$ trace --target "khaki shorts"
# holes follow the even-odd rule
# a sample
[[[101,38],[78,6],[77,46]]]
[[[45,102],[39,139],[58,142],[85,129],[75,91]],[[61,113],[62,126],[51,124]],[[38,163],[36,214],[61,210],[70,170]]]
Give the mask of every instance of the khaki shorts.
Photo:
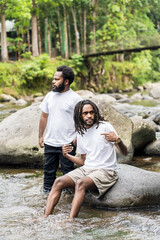
[[[104,194],[107,190],[115,184],[118,178],[117,174],[115,171],[106,169],[88,169],[83,166],[82,166],[66,174],[68,176],[76,183],[77,181],[78,180],[83,178],[86,177],[86,176],[91,178],[95,184],[97,188],[98,191],[91,191],[92,195],[93,195],[98,198]]]

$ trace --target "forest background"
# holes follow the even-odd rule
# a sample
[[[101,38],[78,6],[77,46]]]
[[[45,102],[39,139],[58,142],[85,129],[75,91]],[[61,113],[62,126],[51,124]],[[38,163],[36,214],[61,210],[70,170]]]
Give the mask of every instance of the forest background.
[[[160,50],[152,51],[149,50],[145,51],[110,55],[91,58],[84,58],[87,54],[126,49],[138,48],[152,46],[160,46],[160,0],[64,0],[0,0],[1,34],[0,91],[15,96],[29,94],[39,91],[44,93],[50,89],[53,76],[57,66],[64,64],[72,66],[76,74],[76,79],[71,88],[75,90],[82,89],[87,89],[102,93],[124,91],[129,91],[149,81],[155,82],[160,80]],[[14,29],[10,33],[6,32],[6,20],[14,21]]]

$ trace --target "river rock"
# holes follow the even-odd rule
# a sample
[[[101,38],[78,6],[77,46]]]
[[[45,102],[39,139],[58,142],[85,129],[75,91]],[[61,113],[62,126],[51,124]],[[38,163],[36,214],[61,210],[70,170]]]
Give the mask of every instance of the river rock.
[[[108,94],[113,97],[117,100],[125,99],[129,97],[128,96],[127,94],[113,93]]]
[[[20,98],[22,99],[19,99],[15,101],[11,101],[11,103],[12,103],[19,106],[23,106],[27,105],[27,103],[24,99]]]
[[[160,125],[160,111],[154,115],[153,120],[156,124]]]
[[[10,95],[5,94],[1,93],[3,94],[0,94],[0,100],[1,102],[5,102],[16,101],[16,99]]]
[[[106,103],[115,103],[116,101],[117,100],[113,97],[107,94],[96,94],[92,96],[91,99],[93,102],[102,101]]]
[[[145,122],[149,122],[147,123],[157,132],[159,132],[160,130],[160,126],[157,125],[152,119],[148,118],[143,120],[147,121]]]
[[[39,148],[38,139],[38,134],[39,122],[41,111],[39,108],[39,104],[35,104],[26,108],[19,110],[3,120],[0,124],[0,164],[18,164],[29,166],[33,166],[37,167],[43,165],[43,150]]]
[[[40,102],[39,103],[43,101],[44,97],[45,96],[39,96],[41,97],[36,97],[34,98],[34,102],[36,103]]]
[[[85,197],[85,203],[95,206],[99,208],[124,208],[137,207],[141,206],[142,207],[146,206],[159,205],[160,203],[160,173],[157,173],[140,169],[140,168],[135,167],[124,164],[118,164],[118,171],[119,179],[113,187],[107,191],[101,199],[98,199],[92,196],[91,193],[87,193]]]
[[[75,92],[82,97],[84,99],[89,99],[94,96],[94,93],[88,90],[79,90]]]
[[[156,99],[159,99],[160,97],[160,85],[158,86],[157,86],[152,89],[151,90],[149,94],[150,96]]]
[[[133,131],[132,140],[133,146],[135,151],[139,151],[143,149],[145,146],[151,142],[156,139],[156,137],[155,130],[144,120],[139,117],[131,117],[131,119],[133,123]]]
[[[147,155],[152,156],[159,155],[160,157],[160,140],[157,140],[147,145],[144,149],[144,153]]]
[[[135,101],[139,101],[143,99],[143,94],[141,93],[136,93],[130,97],[130,99]]]
[[[116,99],[108,94],[96,94],[88,90],[80,90],[75,92],[80,95],[83,99],[89,99],[94,102],[101,101],[103,101],[107,103],[112,103],[116,102]]]

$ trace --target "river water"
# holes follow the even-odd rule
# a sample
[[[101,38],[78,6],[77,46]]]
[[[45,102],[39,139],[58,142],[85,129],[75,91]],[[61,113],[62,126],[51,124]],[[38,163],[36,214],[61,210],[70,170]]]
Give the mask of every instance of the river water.
[[[152,208],[123,210],[117,209],[113,211],[104,209],[96,209],[90,206],[83,205],[78,218],[73,221],[69,221],[68,218],[71,206],[72,195],[66,194],[62,194],[60,200],[53,213],[53,214],[46,219],[35,222],[32,220],[41,216],[42,216],[46,202],[46,196],[42,193],[43,175],[42,169],[17,169],[5,167],[1,167],[0,170],[0,240],[60,240],[58,239],[65,240],[94,240],[100,239],[118,240],[123,239],[130,240],[134,239],[139,240],[143,239],[148,240],[156,240],[160,239],[160,207],[154,207]],[[160,163],[159,158],[145,157],[142,156],[134,158],[133,165],[152,171],[160,172]],[[6,117],[9,113],[8,110],[4,109],[0,111],[4,113]]]

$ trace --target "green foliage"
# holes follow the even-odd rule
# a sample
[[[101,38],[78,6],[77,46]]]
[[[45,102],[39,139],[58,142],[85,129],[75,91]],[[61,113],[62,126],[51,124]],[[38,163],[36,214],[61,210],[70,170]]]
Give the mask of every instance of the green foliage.
[[[104,66],[105,73],[102,75],[101,79],[102,83],[101,92],[116,91],[127,89],[131,88],[133,84],[133,80],[132,80],[134,68],[134,64],[133,63],[124,61],[125,62],[108,61],[110,60],[106,58]]]
[[[52,79],[57,67],[64,64],[69,65],[71,61],[64,59],[60,58],[58,59],[50,60],[48,55],[44,54],[39,57],[36,58],[32,57],[31,59],[27,60],[23,59],[23,60],[12,63],[0,63],[0,88],[10,87],[11,88],[16,87],[17,91],[22,93],[22,89],[26,91],[26,92],[31,91],[43,91],[49,90],[51,89],[51,85]]]
[[[151,70],[152,70],[151,66],[152,62],[152,57],[150,51],[143,51],[143,52],[135,54],[133,56],[134,69],[133,74],[134,86],[142,85],[143,84],[150,80]]]
[[[72,86],[73,90],[78,90],[78,88],[84,88],[85,77],[86,78],[88,74],[88,73],[86,65],[84,64],[84,60],[82,56],[77,54],[74,54],[71,59],[70,65],[74,70],[76,77],[75,81],[73,82],[71,88]]]
[[[0,88],[14,86],[19,87],[21,83],[20,80],[20,72],[18,68],[17,69],[16,65],[8,63],[0,63]]]
[[[19,53],[24,52],[27,45],[24,43],[23,44],[23,39],[19,37],[15,38],[14,39],[12,38],[7,38],[8,42],[10,43],[8,47],[9,51],[13,52],[12,51],[16,53],[17,52]]]
[[[30,52],[24,52],[26,53],[22,53],[21,56],[25,59],[32,59],[32,53]]]

